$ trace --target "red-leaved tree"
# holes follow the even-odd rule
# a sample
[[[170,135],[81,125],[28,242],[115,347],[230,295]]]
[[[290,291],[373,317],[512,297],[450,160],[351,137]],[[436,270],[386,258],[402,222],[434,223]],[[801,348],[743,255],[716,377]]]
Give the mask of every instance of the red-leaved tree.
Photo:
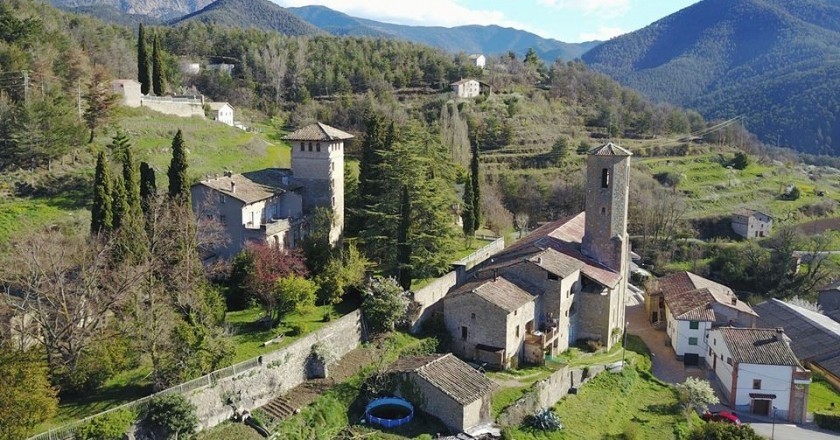
[[[299,249],[282,249],[262,243],[251,243],[246,246],[246,250],[252,262],[252,269],[245,279],[246,286],[260,302],[266,314],[271,320],[272,325],[277,324],[282,317],[278,312],[278,304],[274,294],[276,283],[278,279],[295,275],[305,278],[308,274],[305,258]]]

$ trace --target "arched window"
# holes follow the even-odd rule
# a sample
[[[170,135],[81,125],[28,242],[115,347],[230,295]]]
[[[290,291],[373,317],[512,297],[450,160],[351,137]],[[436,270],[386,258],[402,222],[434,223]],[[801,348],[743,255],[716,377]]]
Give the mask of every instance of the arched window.
[[[610,182],[610,170],[607,168],[602,169],[601,183],[601,187],[604,188],[609,188]]]

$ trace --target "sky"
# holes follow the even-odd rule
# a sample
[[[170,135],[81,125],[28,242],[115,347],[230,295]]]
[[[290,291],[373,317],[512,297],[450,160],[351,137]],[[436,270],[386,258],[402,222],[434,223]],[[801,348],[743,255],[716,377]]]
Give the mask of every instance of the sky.
[[[525,30],[547,38],[552,38],[566,42],[579,42],[595,40],[605,40],[643,27],[657,20],[697,2],[699,0],[272,0],[283,6],[323,5],[352,16],[392,23],[412,25],[444,26],[449,27],[470,24],[488,25],[493,24]]]

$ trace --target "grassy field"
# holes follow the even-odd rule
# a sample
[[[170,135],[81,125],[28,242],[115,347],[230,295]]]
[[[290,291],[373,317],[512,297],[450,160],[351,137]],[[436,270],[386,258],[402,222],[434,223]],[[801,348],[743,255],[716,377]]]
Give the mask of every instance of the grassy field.
[[[840,411],[840,392],[836,391],[820,374],[814,374],[812,383],[810,386],[808,404],[808,411],[813,412],[819,410],[823,410],[830,409],[832,404]]]

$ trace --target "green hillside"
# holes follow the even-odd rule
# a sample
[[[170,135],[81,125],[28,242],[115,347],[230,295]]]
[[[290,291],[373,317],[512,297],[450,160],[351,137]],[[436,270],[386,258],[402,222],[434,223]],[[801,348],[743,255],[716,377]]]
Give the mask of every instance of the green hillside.
[[[583,58],[592,68],[605,73],[653,98],[696,109],[711,119],[745,115],[748,128],[769,144],[788,146],[805,152],[835,155],[840,151],[840,127],[837,123],[840,94],[840,4],[826,0],[704,0],[639,30],[614,39],[586,53]]]
[[[314,35],[321,33],[316,27],[299,18],[278,5],[267,0],[216,0],[204,8],[175,20],[175,24],[195,21],[210,24],[247,29],[252,28],[278,32],[287,35],[295,36]]]

